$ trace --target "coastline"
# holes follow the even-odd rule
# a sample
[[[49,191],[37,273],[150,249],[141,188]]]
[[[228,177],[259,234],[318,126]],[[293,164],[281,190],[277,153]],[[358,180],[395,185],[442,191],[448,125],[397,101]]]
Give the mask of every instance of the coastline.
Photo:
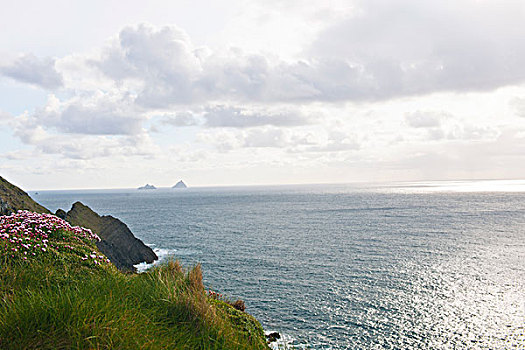
[[[74,347],[92,347],[105,346],[115,334],[121,334],[121,346],[129,347],[128,342],[138,342],[129,337],[128,327],[134,327],[135,322],[153,312],[162,313],[153,317],[157,323],[148,326],[149,331],[157,335],[156,342],[176,342],[162,348],[179,348],[178,344],[209,344],[222,344],[219,349],[269,349],[260,322],[244,311],[244,301],[232,303],[227,299],[217,299],[213,294],[207,295],[203,285],[200,264],[188,269],[183,268],[177,261],[170,260],[161,262],[157,257],[143,273],[122,273],[100,252],[95,244],[103,240],[96,234],[107,229],[115,230],[115,218],[101,217],[86,207],[77,202],[69,213],[56,211],[62,218],[49,214],[48,210],[38,205],[22,190],[0,178],[2,208],[4,216],[0,216],[0,259],[4,267],[0,276],[0,293],[7,302],[0,313],[0,345],[4,348],[25,347],[37,340],[40,349],[54,348],[67,337]],[[89,335],[71,338],[68,327],[85,327],[82,321],[77,326],[71,317],[90,317],[83,312],[99,313],[110,322],[112,318],[124,313],[132,315],[125,323],[104,336],[96,335],[98,327]],[[24,317],[24,312],[17,309],[17,304],[43,292],[49,300],[44,305],[60,300],[64,291],[71,294],[67,299],[70,303],[54,311],[42,309],[42,316],[32,315],[36,322]],[[129,293],[128,288],[134,285],[141,290],[140,281],[151,281],[155,283],[148,294],[133,294],[136,300],[134,309],[128,309],[119,299]],[[94,306],[84,309],[74,305],[76,299],[99,303],[99,298],[115,303],[110,314]],[[165,290],[169,295],[155,301],[172,300],[166,307],[144,309],[136,306],[142,303],[150,304],[149,297]],[[165,338],[155,330],[160,319],[172,336]],[[94,231],[70,225],[65,219],[88,224]],[[193,327],[181,333],[177,325],[185,327],[186,317],[190,317]],[[169,310],[170,306],[179,309],[176,317],[161,314]],[[74,208],[81,208],[90,215],[73,216]],[[11,328],[24,323],[24,332],[13,332]],[[90,298],[82,295],[92,290],[99,291]],[[39,282],[43,273],[47,275],[44,286]],[[104,292],[99,283],[113,286]],[[37,241],[22,244],[24,237]],[[35,208],[46,213],[42,214],[28,211]],[[35,228],[34,224],[39,222],[42,228]],[[47,329],[55,329],[50,337]],[[86,237],[79,241],[79,232]],[[126,291],[120,283],[126,281]],[[54,290],[56,286],[60,287],[59,294]],[[24,283],[25,288],[20,288],[19,283]],[[16,325],[10,322],[17,318]],[[72,326],[57,327],[57,324]],[[139,241],[129,232],[133,240]],[[33,291],[28,296],[25,291]],[[92,284],[87,290],[83,287]],[[18,276],[15,280],[12,273]]]

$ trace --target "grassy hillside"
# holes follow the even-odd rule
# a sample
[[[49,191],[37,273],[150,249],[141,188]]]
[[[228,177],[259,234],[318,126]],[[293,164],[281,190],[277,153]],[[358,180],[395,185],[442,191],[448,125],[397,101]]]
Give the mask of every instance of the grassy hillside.
[[[176,261],[154,268],[143,274],[122,274],[97,249],[94,242],[99,238],[88,230],[70,226],[67,222],[48,214],[38,214],[27,212],[19,212],[15,215],[0,217],[0,328],[0,349],[253,349],[268,349],[261,326],[254,318],[205,291],[202,281],[202,273],[199,265],[186,270]]]

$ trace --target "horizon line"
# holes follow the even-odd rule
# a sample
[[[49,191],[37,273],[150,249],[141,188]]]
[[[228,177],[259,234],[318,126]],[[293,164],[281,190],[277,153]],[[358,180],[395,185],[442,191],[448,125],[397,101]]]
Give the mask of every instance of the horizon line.
[[[213,184],[188,186],[186,189],[193,189],[197,188],[201,189],[208,188],[248,187],[267,187],[290,186],[308,186],[331,185],[358,185],[363,184],[378,185],[411,183],[440,182],[462,182],[466,181],[470,182],[495,181],[525,181],[525,178],[459,178],[457,179],[429,179],[407,180],[383,181],[362,181],[340,182],[321,182],[311,183],[307,182],[303,183],[278,183],[256,184]],[[60,188],[38,189],[28,189],[27,192],[62,191],[81,191],[85,190],[89,191],[100,190],[138,190],[138,188],[145,185],[129,187],[92,188]],[[150,183],[146,183],[156,187],[156,189],[172,189],[174,185],[162,186],[158,186]]]

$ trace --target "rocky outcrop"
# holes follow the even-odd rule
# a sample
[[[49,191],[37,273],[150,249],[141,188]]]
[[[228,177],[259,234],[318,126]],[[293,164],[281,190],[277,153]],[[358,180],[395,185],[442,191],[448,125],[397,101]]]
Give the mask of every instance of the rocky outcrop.
[[[106,255],[119,270],[126,271],[135,271],[134,265],[143,262],[151,263],[158,258],[151,248],[145,245],[142,241],[135,237],[126,225],[118,219],[111,216],[100,216],[87,206],[77,201],[66,215],[66,220],[73,225],[88,228],[98,235],[102,240],[96,244],[102,253]]]
[[[47,209],[34,201],[28,194],[18,187],[10,183],[6,180],[0,176],[0,215],[8,215],[19,210],[27,210],[39,213],[51,213]]]
[[[67,214],[63,209],[59,209],[55,212],[55,216],[56,216],[62,219],[66,220],[67,216]]]
[[[151,263],[158,258],[151,248],[147,247],[143,242],[136,238],[126,225],[122,221],[110,216],[100,216],[88,207],[77,201],[73,206],[71,210],[67,213],[61,209],[57,210],[55,215],[68,221],[73,225],[85,227],[90,229],[98,235],[101,239],[97,244],[99,250],[107,256],[117,268],[123,271],[135,271],[134,265],[143,262]],[[24,191],[0,177],[0,215],[8,215],[19,210],[27,210],[39,213],[51,213],[49,210],[36,202]]]
[[[179,182],[175,184],[172,188],[187,188],[187,186],[181,179]]]
[[[270,332],[272,333],[265,334],[266,338],[269,344],[270,343],[275,342],[282,337],[280,335],[278,332]]]

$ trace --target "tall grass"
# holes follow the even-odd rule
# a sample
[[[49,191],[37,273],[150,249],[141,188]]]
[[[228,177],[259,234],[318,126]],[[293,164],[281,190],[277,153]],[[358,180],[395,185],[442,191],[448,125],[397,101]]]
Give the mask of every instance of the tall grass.
[[[178,262],[170,262],[139,275],[123,274],[117,271],[98,271],[94,273],[85,269],[64,272],[67,276],[57,273],[52,267],[40,264],[14,264],[5,267],[0,275],[0,349],[7,349],[232,349],[267,349],[262,328],[254,318],[221,301],[208,298],[202,283],[202,272],[199,265],[187,270],[183,269]]]
[[[226,302],[209,297],[204,288],[201,265],[197,265],[188,269],[183,268],[177,260],[155,267],[143,274],[123,274],[110,265],[98,264],[89,264],[79,258],[62,260],[55,258],[63,255],[43,255],[38,259],[28,261],[0,255],[0,349],[268,349],[262,327],[252,316],[236,309]]]

